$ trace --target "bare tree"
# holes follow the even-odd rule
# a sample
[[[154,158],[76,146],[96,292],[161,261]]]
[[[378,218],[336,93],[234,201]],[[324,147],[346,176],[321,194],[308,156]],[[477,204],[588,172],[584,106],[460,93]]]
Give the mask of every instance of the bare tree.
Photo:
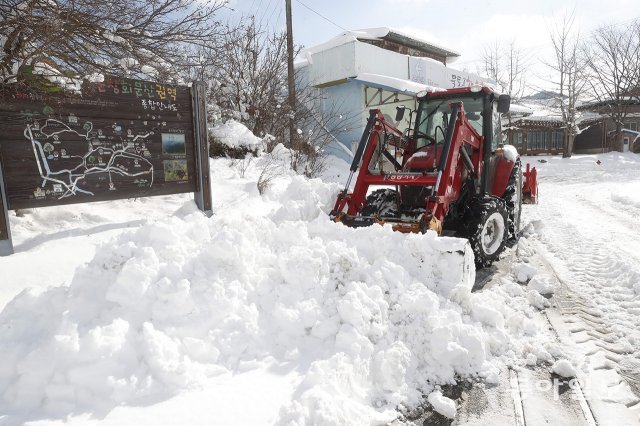
[[[337,138],[340,134],[353,129],[356,124],[355,117],[341,113],[342,107],[340,103],[327,104],[321,89],[317,89],[299,84],[299,88],[297,95],[297,107],[296,117],[299,125],[298,134],[292,144],[293,150],[291,158],[291,165],[293,169],[304,174],[308,177],[318,177],[327,168],[327,151],[332,144],[340,144]],[[320,106],[324,103],[324,107]]]
[[[575,138],[578,131],[577,120],[578,116],[577,103],[586,88],[587,81],[584,74],[584,64],[580,54],[578,34],[573,34],[574,14],[570,13],[563,16],[561,21],[556,21],[550,29],[550,37],[554,50],[554,60],[547,64],[558,78],[553,82],[555,86],[555,91],[558,95],[556,101],[561,113],[562,121],[566,131],[567,140],[564,149],[563,158],[571,157]]]
[[[159,79],[172,74],[175,68],[187,62],[184,52],[187,46],[210,46],[219,36],[221,27],[215,19],[216,12],[225,6],[226,0],[3,0],[0,6],[0,81],[6,82],[15,80],[21,69],[42,64],[53,73],[83,76],[97,72],[115,75],[156,74]]]
[[[238,28],[229,27],[223,43],[229,47],[221,53],[222,57],[219,66],[207,68],[204,72],[210,87],[210,103],[217,105],[219,109],[213,112],[214,121],[224,121],[231,118],[241,122],[260,137],[274,135],[273,143],[282,143],[291,150],[290,162],[293,169],[310,177],[318,176],[325,168],[328,144],[337,143],[336,135],[351,128],[353,119],[341,113],[340,105],[327,105],[327,101],[322,97],[322,91],[309,86],[301,73],[296,72],[296,111],[292,111],[287,99],[287,55],[286,32],[271,33],[257,23],[252,16],[242,21]],[[292,138],[289,131],[290,117],[295,117],[296,131]],[[220,55],[217,51],[211,55]]]
[[[522,50],[517,47],[515,41],[511,41],[508,45],[504,46],[497,40],[492,44],[485,46],[482,59],[483,65],[483,72],[486,77],[496,82],[499,90],[506,94],[509,94],[513,100],[518,100],[524,95],[526,88],[526,63],[525,56]]]
[[[257,189],[262,196],[267,190],[273,181],[275,179],[284,174],[284,169],[282,160],[273,152],[271,152],[261,158],[259,167],[261,171],[257,181]]]
[[[241,22],[237,27],[228,26],[223,42],[226,47],[222,51],[208,50],[208,58],[217,57],[218,66],[210,67],[205,72],[210,88],[210,101],[220,107],[217,119],[225,120],[231,118],[240,121],[257,135],[274,134],[282,125],[287,125],[289,110],[286,100],[286,33],[270,33],[256,22],[254,17],[249,17]],[[216,59],[209,59],[212,63]]]
[[[606,25],[595,30],[588,43],[584,44],[584,52],[586,68],[588,72],[589,92],[593,104],[598,107],[599,111],[612,119],[616,126],[616,135],[612,149],[622,150],[622,128],[632,100],[640,100],[638,89],[640,85],[640,21],[635,21],[627,27],[618,27],[611,25]]]

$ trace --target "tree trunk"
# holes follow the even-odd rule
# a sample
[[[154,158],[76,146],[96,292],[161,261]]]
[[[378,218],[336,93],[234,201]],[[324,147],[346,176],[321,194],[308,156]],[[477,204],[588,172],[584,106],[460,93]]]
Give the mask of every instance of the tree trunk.
[[[569,132],[567,135],[567,142],[564,148],[565,148],[563,154],[563,158],[569,158],[572,156],[575,138],[575,134],[573,132]]]
[[[615,136],[613,142],[612,150],[622,152],[623,150],[623,144],[622,123],[618,122],[616,122],[616,131]]]

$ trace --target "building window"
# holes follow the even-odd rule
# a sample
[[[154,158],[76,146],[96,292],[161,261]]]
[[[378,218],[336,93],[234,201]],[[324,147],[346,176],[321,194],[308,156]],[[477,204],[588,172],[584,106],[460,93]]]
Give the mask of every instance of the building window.
[[[564,149],[564,131],[555,130],[553,132],[552,130],[551,149],[554,150],[560,150]]]
[[[623,128],[634,131],[638,131],[638,123],[634,121],[629,121],[631,122],[624,122],[623,124]]]
[[[522,148],[523,137],[522,132],[518,131],[517,131],[513,133],[512,138],[512,144],[519,150],[523,149]]]
[[[547,149],[546,147],[547,133],[546,131],[529,131],[527,134],[527,147],[528,151],[543,151]]]

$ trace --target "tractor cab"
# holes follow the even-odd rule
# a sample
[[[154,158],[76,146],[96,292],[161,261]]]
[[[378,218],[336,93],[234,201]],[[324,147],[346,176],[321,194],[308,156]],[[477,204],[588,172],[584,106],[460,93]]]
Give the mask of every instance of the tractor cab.
[[[446,138],[445,132],[452,117],[452,105],[463,103],[465,116],[478,136],[488,143],[483,145],[483,151],[494,152],[502,141],[501,130],[501,114],[508,111],[510,100],[509,95],[501,95],[497,97],[488,87],[473,86],[459,89],[453,89],[443,92],[425,92],[418,94],[419,102],[413,129],[408,132],[412,143],[408,145],[403,157],[403,165],[406,169],[415,171],[428,169],[436,166]]]

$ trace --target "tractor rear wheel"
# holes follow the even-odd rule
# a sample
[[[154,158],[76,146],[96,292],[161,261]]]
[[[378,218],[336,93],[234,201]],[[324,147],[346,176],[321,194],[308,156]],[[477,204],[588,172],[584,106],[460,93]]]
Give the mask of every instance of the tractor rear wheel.
[[[508,218],[507,209],[504,200],[494,197],[488,196],[488,197],[473,200],[469,208],[467,224],[467,236],[475,255],[475,262],[478,267],[488,267],[499,258],[500,254],[504,251],[505,245],[508,238]]]
[[[382,217],[399,217],[399,212],[400,196],[397,191],[389,189],[378,189],[367,196],[364,207],[361,212],[362,216],[372,216],[376,215]]]
[[[505,201],[508,214],[508,237],[512,240],[517,240],[521,227],[522,196],[523,176],[521,164],[519,158],[514,164],[503,198]]]

